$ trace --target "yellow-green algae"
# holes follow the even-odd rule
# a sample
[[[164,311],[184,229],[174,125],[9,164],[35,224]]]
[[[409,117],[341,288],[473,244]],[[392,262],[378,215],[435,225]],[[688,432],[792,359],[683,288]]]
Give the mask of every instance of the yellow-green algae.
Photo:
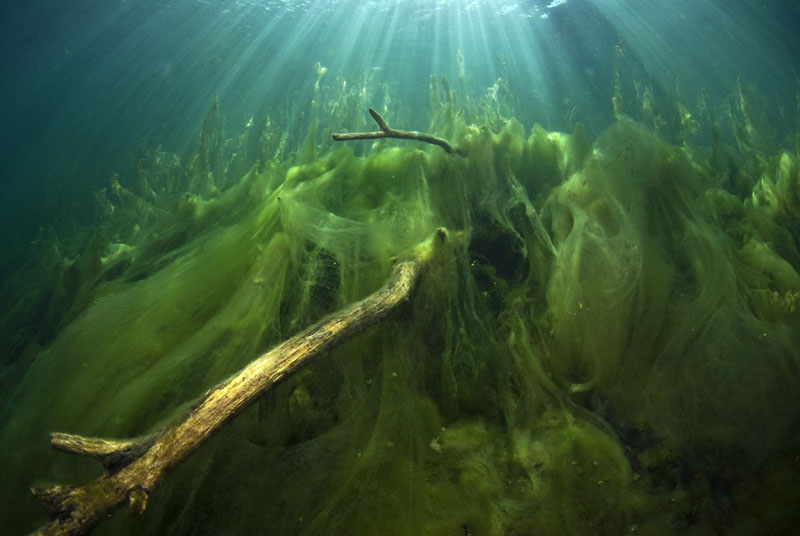
[[[44,480],[87,480],[99,470],[91,463],[50,452],[45,435],[52,430],[122,438],[145,433],[262,351],[333,310],[368,294],[385,280],[393,264],[440,225],[458,233],[452,253],[429,269],[406,310],[336,350],[273,391],[168,476],[141,516],[119,514],[96,529],[100,534],[378,534],[495,535],[752,533],[752,527],[780,532],[797,525],[797,437],[800,263],[800,178],[796,148],[769,155],[752,128],[737,128],[738,153],[716,141],[712,151],[670,144],[648,127],[622,115],[592,143],[579,124],[572,134],[553,133],[487,112],[484,126],[469,125],[433,81],[432,129],[469,154],[465,159],[433,147],[390,141],[352,147],[315,144],[319,106],[314,104],[311,132],[297,155],[287,153],[285,137],[265,120],[257,137],[257,162],[247,170],[239,157],[214,157],[220,108],[213,106],[186,174],[178,158],[158,150],[143,154],[135,187],[128,191],[117,179],[96,197],[108,220],[75,260],[57,259],[43,324],[56,334],[30,363],[11,395],[1,431],[4,509],[14,531],[30,530],[42,517],[27,488]],[[245,146],[252,122],[233,145]],[[691,139],[695,123],[676,138]]]

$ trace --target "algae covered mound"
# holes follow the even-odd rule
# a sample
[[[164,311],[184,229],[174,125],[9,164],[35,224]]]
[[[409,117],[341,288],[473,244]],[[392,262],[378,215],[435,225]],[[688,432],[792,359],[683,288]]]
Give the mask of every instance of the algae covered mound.
[[[466,157],[447,153],[438,147],[394,140],[344,146],[317,140],[318,115],[298,152],[288,150],[286,136],[268,122],[225,143],[219,133],[218,104],[209,112],[194,156],[186,162],[159,149],[142,151],[136,180],[117,179],[96,195],[105,223],[69,263],[59,257],[43,303],[51,313],[39,320],[52,333],[14,386],[4,418],[2,464],[10,469],[2,485],[12,528],[29,531],[43,518],[26,489],[41,480],[88,480],[98,473],[94,464],[50,452],[45,435],[52,430],[125,438],[145,433],[264,350],[382,285],[396,262],[439,226],[453,230],[452,250],[425,272],[413,300],[398,313],[304,369],[234,421],[165,479],[140,517],[119,513],[96,530],[108,534],[589,534],[714,532],[764,526],[788,530],[796,521],[797,432],[800,275],[800,175],[796,149],[770,154],[752,148],[747,128],[738,131],[738,152],[716,139],[709,150],[668,142],[652,129],[622,115],[593,141],[579,124],[571,134],[552,133],[491,113],[476,127],[436,93],[431,131],[450,140]]]

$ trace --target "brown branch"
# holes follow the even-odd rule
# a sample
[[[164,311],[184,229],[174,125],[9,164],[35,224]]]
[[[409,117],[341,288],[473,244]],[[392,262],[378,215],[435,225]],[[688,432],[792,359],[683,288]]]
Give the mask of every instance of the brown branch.
[[[359,133],[334,133],[332,137],[334,141],[346,141],[387,138],[408,139],[419,141],[440,146],[449,153],[465,157],[468,155],[462,150],[453,148],[446,140],[433,136],[429,134],[412,131],[397,130],[390,128],[386,122],[374,109],[370,107],[369,112],[380,128],[380,131]]]
[[[97,458],[109,472],[115,472],[146,452],[157,438],[155,435],[147,436],[133,440],[110,440],[98,438],[91,438],[65,433],[53,433],[50,437],[52,447],[63,452]]]
[[[408,300],[423,267],[427,266],[448,238],[447,232],[440,227],[431,239],[420,245],[412,258],[397,265],[387,283],[368,297],[311,326],[257,358],[235,375],[210,390],[191,406],[183,418],[155,434],[128,441],[106,440],[59,433],[51,435],[51,444],[58,450],[100,459],[108,471],[93,482],[81,485],[54,485],[31,489],[53,519],[34,534],[43,535],[82,535],[126,502],[135,513],[142,513],[145,509],[150,495],[165,472],[183,460],[219,429],[274,386],[320,355],[330,350],[383,318],[403,302]]]

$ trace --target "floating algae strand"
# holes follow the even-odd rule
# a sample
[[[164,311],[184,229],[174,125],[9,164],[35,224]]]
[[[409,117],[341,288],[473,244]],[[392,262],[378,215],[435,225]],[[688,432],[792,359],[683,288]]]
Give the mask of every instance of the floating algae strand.
[[[745,530],[757,521],[782,532],[795,525],[797,436],[800,264],[800,174],[796,147],[768,152],[768,135],[758,129],[746,92],[740,88],[731,106],[738,152],[724,144],[712,117],[713,146],[705,150],[690,143],[698,128],[684,105],[675,103],[675,120],[653,112],[650,99],[642,99],[641,123],[623,114],[622,96],[615,96],[616,121],[592,141],[580,124],[569,134],[549,132],[502,116],[495,87],[477,108],[459,114],[446,81],[432,78],[430,135],[446,140],[466,158],[418,141],[388,139],[333,144],[331,132],[365,130],[367,102],[341,84],[335,100],[323,101],[319,69],[310,130],[302,144],[267,119],[226,141],[223,135],[220,103],[214,102],[189,160],[157,149],[142,149],[136,177],[116,177],[96,196],[102,223],[75,258],[65,259],[54,231],[42,236],[40,291],[18,291],[18,306],[3,316],[4,329],[23,333],[13,350],[20,358],[37,354],[15,381],[2,432],[5,497],[15,530],[30,530],[43,520],[32,497],[10,493],[44,481],[86,481],[98,476],[92,464],[52,453],[44,437],[53,430],[103,437],[137,437],[159,427],[193,400],[272,346],[381,287],[396,263],[442,226],[459,238],[423,273],[413,299],[398,312],[291,377],[230,423],[161,482],[140,516],[117,515],[97,527],[98,533],[443,534],[602,534]],[[374,104],[396,129],[410,127],[408,116]],[[40,313],[34,323],[25,314],[35,302]]]

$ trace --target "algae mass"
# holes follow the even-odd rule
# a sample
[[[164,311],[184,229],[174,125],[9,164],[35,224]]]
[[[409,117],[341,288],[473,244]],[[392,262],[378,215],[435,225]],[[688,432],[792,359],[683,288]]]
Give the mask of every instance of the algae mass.
[[[17,533],[44,523],[44,514],[26,490],[44,481],[85,482],[100,474],[96,463],[52,452],[45,438],[53,431],[117,438],[137,437],[165,424],[193,400],[273,345],[381,287],[396,263],[439,227],[451,230],[450,249],[425,270],[412,299],[402,310],[297,373],[233,421],[160,483],[141,516],[120,512],[97,527],[98,534],[462,534],[491,535],[751,533],[755,526],[782,533],[796,527],[800,335],[800,173],[797,137],[781,149],[759,125],[758,106],[740,85],[730,105],[735,150],[710,112],[704,115],[711,143],[695,142],[698,125],[680,100],[658,112],[646,98],[625,114],[619,89],[614,99],[615,121],[592,139],[579,123],[571,133],[548,132],[538,124],[527,130],[491,90],[481,101],[459,100],[444,79],[432,78],[429,133],[449,140],[465,158],[426,144],[394,140],[334,144],[331,132],[366,130],[371,104],[397,129],[410,117],[344,86],[326,95],[320,67],[304,141],[267,118],[226,139],[220,103],[213,102],[189,156],[142,145],[136,176],[116,176],[95,195],[101,222],[71,259],[53,230],[41,235],[35,287],[18,284],[16,307],[2,317],[4,330],[20,334],[13,349],[22,365],[5,371],[4,383],[16,382],[3,416],[2,487],[10,526]]]

